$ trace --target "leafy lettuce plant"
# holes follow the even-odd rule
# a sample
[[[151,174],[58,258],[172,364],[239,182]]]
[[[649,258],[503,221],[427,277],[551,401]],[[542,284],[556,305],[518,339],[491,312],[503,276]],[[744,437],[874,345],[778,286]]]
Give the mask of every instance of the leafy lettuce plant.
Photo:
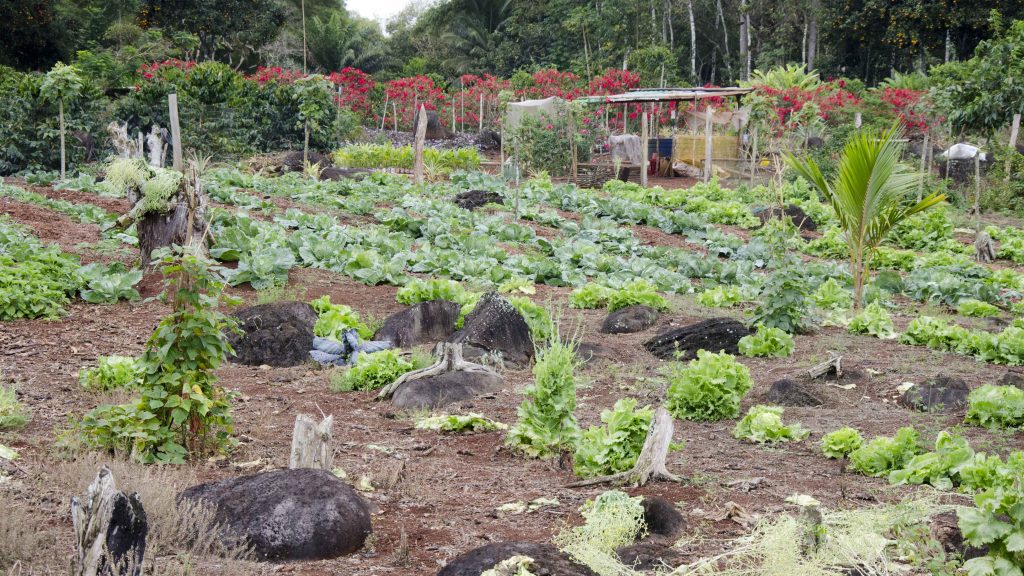
[[[28,422],[29,418],[28,409],[18,400],[14,387],[0,384],[0,431],[10,430],[22,427]]]
[[[356,329],[360,337],[365,340],[372,337],[372,330],[360,319],[360,315],[347,305],[331,303],[329,294],[309,302],[318,315],[318,319],[314,325],[314,335],[335,340],[341,343],[342,333],[349,329]]]
[[[968,397],[968,407],[965,422],[992,429],[1000,429],[1019,428],[1024,426],[1024,391],[1014,386],[1000,386],[987,384],[972,391]]]
[[[974,460],[974,452],[965,438],[950,434],[946,431],[941,431],[937,437],[934,451],[914,456],[902,468],[894,470],[888,475],[891,484],[929,484],[940,490],[950,490],[959,480],[959,471]]]
[[[696,299],[699,304],[709,307],[729,307],[744,300],[742,290],[739,286],[731,286],[724,285],[713,287],[699,294]]]
[[[642,305],[663,311],[668,309],[668,304],[664,297],[657,293],[656,288],[644,279],[632,281],[621,288],[611,293],[608,298],[608,308],[610,312],[633,305]]]
[[[588,283],[572,291],[569,298],[570,306],[574,308],[591,309],[601,308],[607,305],[609,297],[613,290],[602,285],[594,283]]]
[[[1016,450],[1004,463],[996,456],[988,457],[979,465],[980,458],[975,458],[975,464],[961,468],[961,477],[966,487],[971,480],[984,480],[971,486],[980,490],[974,497],[975,508],[964,507],[958,508],[958,523],[966,541],[971,546],[987,548],[987,554],[971,559],[964,563],[963,570],[969,575],[1008,575],[1019,576],[1024,565],[1024,511],[1024,494],[1019,481],[1024,472],[1024,454]],[[979,466],[984,468],[984,474],[979,474]]]
[[[741,338],[738,343],[738,350],[742,355],[754,357],[758,356],[765,357],[787,357],[791,355],[795,347],[794,340],[792,336],[778,328],[759,325],[755,333]]]
[[[391,349],[372,353],[359,354],[355,364],[344,371],[340,378],[332,380],[331,387],[334,392],[359,391],[375,390],[392,383],[405,373],[415,369],[414,364],[404,359],[401,355],[401,351],[396,349]]]
[[[972,317],[981,317],[986,318],[999,316],[1000,312],[999,308],[991,304],[976,299],[967,298],[960,300],[957,306],[957,312],[962,315]]]
[[[645,441],[653,415],[652,410],[647,407],[636,409],[637,401],[631,398],[624,398],[617,401],[611,410],[602,411],[600,417],[605,426],[592,426],[583,432],[575,448],[573,470],[579,477],[591,477],[611,474],[629,470],[633,467]]]
[[[699,350],[697,359],[691,361],[685,366],[680,363],[673,363],[667,369],[669,384],[667,395],[666,408],[675,418],[700,421],[714,421],[736,417],[739,413],[739,403],[752,386],[749,369],[727,353],[716,354],[703,350]]]
[[[738,439],[743,439],[757,443],[771,443],[784,442],[803,439],[809,435],[809,431],[798,424],[784,425],[782,421],[783,407],[757,405],[750,408],[748,412],[739,422],[733,430],[733,436]]]
[[[465,415],[441,415],[425,417],[416,421],[415,428],[420,429],[454,433],[469,432],[483,432],[507,429],[507,425],[490,419],[478,413],[471,412]]]
[[[921,453],[921,448],[919,444],[919,433],[912,427],[905,427],[898,430],[894,437],[888,437],[880,436],[850,453],[850,465],[852,469],[866,475],[877,477],[886,475],[894,470],[903,468],[915,456]]]
[[[113,355],[99,357],[95,368],[86,369],[79,372],[79,382],[82,387],[89,390],[104,391],[132,388],[137,387],[142,381],[142,372],[138,360],[133,357]]]
[[[538,351],[538,357],[533,368],[534,382],[524,390],[525,399],[518,409],[518,421],[509,432],[506,440],[507,444],[531,457],[544,458],[557,454],[563,449],[574,447],[580,434],[574,414],[576,403],[576,390],[575,371],[579,363],[575,355],[573,344],[564,342],[555,335],[544,349]]]
[[[891,339],[896,338],[897,334],[895,327],[890,314],[882,305],[877,302],[871,302],[858,314],[851,318],[848,328],[851,333],[858,334],[867,334],[875,336],[882,339]]]
[[[825,456],[833,459],[846,458],[850,454],[861,447],[863,443],[863,439],[859,431],[851,427],[844,427],[827,434],[822,437],[821,444],[822,451]]]
[[[412,279],[408,284],[398,289],[396,299],[399,303],[409,305],[432,300],[441,299],[461,304],[465,303],[467,292],[461,284],[449,279],[440,278],[420,279]]]

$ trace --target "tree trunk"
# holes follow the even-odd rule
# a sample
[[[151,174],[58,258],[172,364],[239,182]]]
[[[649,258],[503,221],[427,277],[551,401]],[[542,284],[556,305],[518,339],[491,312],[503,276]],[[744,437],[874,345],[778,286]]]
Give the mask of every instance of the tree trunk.
[[[853,265],[854,295],[854,310],[859,311],[863,306],[863,293],[865,278],[864,254],[862,253],[854,256],[852,260]]]
[[[952,42],[950,28],[946,28],[944,58],[944,63],[949,63],[951,59],[952,49]]]
[[[440,343],[435,350],[435,354],[439,358],[434,364],[428,367],[406,373],[390,384],[382,388],[375,399],[380,400],[385,400],[392,397],[401,386],[410,381],[440,375],[448,372],[461,371],[491,374],[497,376],[496,372],[488,367],[467,361],[462,357],[462,343]]]
[[[818,39],[818,21],[820,9],[820,0],[811,0],[808,12],[809,19],[807,27],[807,49],[806,67],[808,71],[814,70],[817,55]]]
[[[688,0],[687,3],[689,22],[690,34],[690,59],[691,79],[695,82],[697,81],[696,60],[696,36],[695,19],[693,5],[693,0]]]
[[[724,46],[724,53],[726,68],[731,78],[731,54],[729,42],[728,29],[726,22],[722,5],[722,0],[716,0],[716,8],[723,34]]]
[[[295,421],[289,467],[290,469],[311,468],[330,471],[333,463],[333,451],[331,447],[333,416],[327,416],[318,425],[312,417],[305,414],[298,414]]]
[[[745,81],[749,79],[749,24],[747,12],[748,8],[746,0],[740,0],[740,6],[739,49],[739,55],[741,62],[741,80]]]
[[[421,186],[424,182],[424,153],[423,149],[428,120],[426,115],[425,106],[421,106],[419,111],[417,124],[415,130],[414,165],[414,183]]]
[[[681,482],[680,478],[667,470],[666,462],[674,430],[673,419],[664,407],[658,407],[655,411],[645,442],[633,468],[626,472],[579,481],[567,485],[571,487],[581,487],[604,483],[617,482],[627,483],[636,486],[642,486],[653,480],[659,479],[675,482]]]
[[[190,162],[179,191],[172,201],[170,209],[165,213],[149,213],[136,220],[139,242],[141,265],[146,266],[150,265],[151,254],[156,249],[173,245],[181,245],[204,251],[207,233],[207,225],[205,211],[209,201],[203,188],[195,162]],[[125,224],[120,219],[118,224]]]
[[[65,125],[63,99],[58,102],[59,108],[59,121],[60,143],[61,164],[60,175],[61,180],[65,180],[66,160],[65,135]]]

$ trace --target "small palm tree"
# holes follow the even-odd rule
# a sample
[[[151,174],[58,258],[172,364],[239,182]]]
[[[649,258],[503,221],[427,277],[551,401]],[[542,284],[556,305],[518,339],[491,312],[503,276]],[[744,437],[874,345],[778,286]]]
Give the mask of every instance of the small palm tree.
[[[877,134],[866,131],[856,132],[844,146],[837,174],[831,183],[826,180],[817,164],[811,159],[801,162],[791,155],[786,156],[786,162],[826,197],[835,210],[849,247],[852,272],[854,279],[854,308],[862,308],[864,283],[869,276],[868,264],[877,248],[892,228],[908,217],[927,209],[945,200],[945,194],[932,194],[917,202],[913,201],[921,175],[899,162],[902,150],[901,137],[904,131],[894,127]]]
[[[83,81],[75,67],[58,62],[45,76],[40,87],[41,98],[45,101],[57,101],[59,109],[59,126],[61,159],[60,168],[60,178],[64,181],[66,174],[66,154],[65,137],[66,133],[64,109],[65,103],[78,97],[82,93]]]

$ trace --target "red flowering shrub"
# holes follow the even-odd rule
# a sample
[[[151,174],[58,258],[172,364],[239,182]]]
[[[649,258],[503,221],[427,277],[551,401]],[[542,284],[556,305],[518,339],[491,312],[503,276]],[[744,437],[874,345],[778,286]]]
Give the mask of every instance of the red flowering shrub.
[[[376,84],[370,75],[360,70],[351,67],[347,67],[338,72],[334,72],[326,77],[330,82],[340,88],[340,92],[335,98],[336,103],[341,107],[345,107],[368,119],[378,118],[374,112],[370,98],[370,93]]]
[[[260,84],[264,84],[273,81],[285,83],[290,83],[303,77],[304,75],[301,71],[284,69],[280,67],[269,67],[259,66],[254,74],[247,76],[247,79],[252,80]]]

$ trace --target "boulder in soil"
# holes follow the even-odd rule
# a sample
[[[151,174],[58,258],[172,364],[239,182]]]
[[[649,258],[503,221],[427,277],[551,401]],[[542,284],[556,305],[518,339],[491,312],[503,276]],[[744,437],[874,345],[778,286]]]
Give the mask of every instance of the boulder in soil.
[[[492,568],[498,563],[514,556],[525,556],[531,558],[534,562],[530,571],[537,576],[597,576],[594,572],[585,566],[576,563],[552,545],[517,541],[508,541],[489,544],[469,551],[455,558],[437,573],[437,576],[479,576],[483,572]]]
[[[648,329],[657,321],[660,315],[658,311],[652,307],[641,305],[631,305],[610,313],[603,322],[600,332],[610,334],[634,333]]]
[[[648,535],[674,539],[680,535],[686,526],[685,518],[672,502],[662,497],[656,496],[645,496],[641,502],[644,509],[643,519]]]
[[[503,364],[517,369],[528,367],[534,355],[534,346],[528,325],[522,316],[510,303],[495,292],[489,292],[482,297],[473,311],[466,316],[463,328],[454,334],[448,341],[463,344],[463,352],[465,359],[482,364],[481,359],[486,356],[499,358]]]
[[[427,123],[425,135],[425,140],[437,140],[446,139],[452,136],[441,122],[438,113],[432,110],[426,110]],[[419,120],[419,110],[414,114],[413,127],[418,126]]]
[[[1014,386],[1021,389],[1024,389],[1024,372],[1014,369],[1009,369],[997,382],[998,385],[1007,386]]]
[[[302,150],[297,150],[286,154],[282,159],[280,169],[281,172],[300,172],[304,171],[306,158]],[[330,154],[324,154],[311,150],[308,154],[308,162],[311,164],[318,164],[322,169],[333,164],[332,159]]]
[[[706,350],[713,353],[726,352],[734,355],[738,354],[738,341],[743,337],[752,333],[750,329],[740,322],[731,318],[713,318],[680,328],[671,329],[661,333],[644,343],[644,347],[655,356],[662,359],[671,360],[678,358],[685,361],[696,358],[698,350]]]
[[[392,401],[396,408],[409,410],[434,409],[458,402],[469,400],[483,395],[496,393],[502,389],[503,383],[500,376],[480,372],[455,371],[409,381],[395,390]]]
[[[776,219],[788,218],[794,226],[803,231],[813,231],[817,230],[816,223],[798,206],[794,204],[789,204],[783,210],[776,206],[766,208],[756,213],[762,224],[766,224],[769,220]]]
[[[613,357],[611,353],[607,348],[599,344],[583,342],[578,344],[576,347],[575,353],[578,360],[586,364],[602,359],[607,360]]]
[[[781,379],[772,383],[769,389],[761,398],[763,403],[789,407],[816,407],[823,404],[822,400],[807,389],[806,385],[802,385],[789,379]]]
[[[962,378],[939,375],[933,379],[912,387],[904,392],[900,400],[903,405],[923,412],[952,412],[965,408],[970,390]]]
[[[499,150],[501,146],[501,135],[496,131],[488,129],[484,129],[477,134],[477,145],[482,150]]]
[[[178,496],[178,501],[188,501],[213,508],[213,522],[222,527],[221,539],[230,544],[244,543],[251,546],[255,555],[261,560],[313,560],[333,558],[359,550],[371,532],[370,515],[365,502],[352,488],[327,471],[314,469],[289,469],[268,472],[199,485],[187,489]]]
[[[454,203],[461,208],[472,211],[490,203],[499,204],[503,204],[504,199],[500,193],[483,190],[470,190],[459,193],[454,197]]]
[[[348,168],[328,167],[321,170],[319,176],[319,180],[325,180],[338,181],[344,179],[359,179],[372,172],[368,169],[356,168]]]
[[[308,303],[292,301],[265,304],[247,308],[237,312],[232,315],[237,321],[242,334],[229,334],[228,339],[235,351],[235,355],[229,359],[235,363],[246,365],[266,365],[278,367],[288,367],[300,365],[308,359],[313,339],[313,328],[317,320],[317,314]]]
[[[389,341],[397,348],[406,348],[424,343],[444,341],[454,334],[456,323],[460,314],[461,306],[453,302],[439,299],[416,304],[388,317],[373,336],[373,341]]]
[[[645,573],[658,570],[664,570],[666,566],[680,566],[686,564],[686,557],[669,545],[645,541],[616,549],[616,553],[621,563],[634,569]]]

